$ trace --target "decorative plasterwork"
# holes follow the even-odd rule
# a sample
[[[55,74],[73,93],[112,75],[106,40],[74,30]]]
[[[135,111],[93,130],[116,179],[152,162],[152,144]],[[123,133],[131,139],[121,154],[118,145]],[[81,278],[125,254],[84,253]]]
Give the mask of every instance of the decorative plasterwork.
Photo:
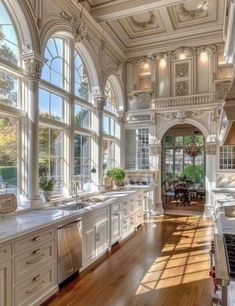
[[[179,4],[168,7],[168,12],[171,18],[171,20],[175,29],[185,27],[189,25],[199,25],[199,24],[211,22],[216,20],[217,16],[216,8],[218,3],[217,4],[217,0],[206,0],[208,1],[200,0],[192,0],[185,3],[179,3]]]
[[[66,12],[62,11],[60,14],[61,18],[65,21],[71,25],[72,29],[72,33],[76,42],[79,42],[88,37],[88,31],[87,27],[83,21],[81,20],[82,12],[82,10],[80,16],[81,17],[74,17],[67,14]]]
[[[189,82],[187,81],[177,81],[179,82],[175,82],[175,95],[178,96],[185,96],[189,94]]]
[[[148,12],[144,12],[139,14],[133,15],[119,19],[115,22],[110,21],[110,26],[113,27],[120,27],[120,30],[124,31],[127,36],[131,39],[142,37],[146,35],[158,34],[159,33],[165,32],[165,29],[162,23],[162,21],[158,11],[150,11]]]
[[[129,110],[136,110],[143,109],[147,109],[151,107],[152,95],[151,93],[140,93],[138,94],[130,94],[128,97],[128,106]]]
[[[26,74],[31,79],[39,80],[41,76],[42,68],[44,64],[47,61],[41,55],[34,52],[28,52],[21,55],[21,59],[23,60]]]
[[[182,21],[189,20],[192,18],[198,18],[207,17],[208,15],[208,1],[206,0],[200,0],[201,3],[194,9],[187,9],[185,4],[182,3],[175,6],[176,10],[178,13],[179,19]]]
[[[215,92],[216,100],[224,100],[225,97],[227,93],[228,92],[231,85],[231,81],[225,80],[227,81],[224,81],[216,82],[215,87]]]
[[[210,143],[205,143],[205,149],[206,155],[216,155],[217,148],[217,144],[212,142],[208,142]]]
[[[181,77],[179,78],[184,77],[188,77],[189,70],[188,63],[184,63],[186,62],[182,63],[176,64],[175,73],[175,77],[177,78]]]
[[[203,110],[194,111],[184,110],[180,110],[173,112],[169,112],[163,113],[161,114],[161,118],[167,120],[173,120],[177,119],[181,122],[184,122],[186,119],[197,118],[202,116],[204,112]]]
[[[93,97],[95,108],[100,111],[102,111],[104,108],[106,101],[106,96],[102,95],[98,95],[100,94],[96,95],[94,93]]]
[[[134,16],[132,16],[128,17],[129,22],[136,28],[142,30],[146,30],[146,29],[154,27],[154,26],[157,27],[159,26],[157,22],[157,19],[154,13],[153,12],[149,12],[149,20],[145,21],[137,21]]]

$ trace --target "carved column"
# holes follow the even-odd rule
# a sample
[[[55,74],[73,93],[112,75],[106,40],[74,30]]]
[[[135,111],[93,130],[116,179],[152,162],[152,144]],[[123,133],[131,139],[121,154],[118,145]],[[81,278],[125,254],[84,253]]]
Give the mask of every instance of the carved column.
[[[151,168],[155,170],[156,185],[155,192],[155,206],[153,209],[153,214],[163,214],[164,212],[162,205],[161,194],[161,164],[162,148],[161,143],[152,143],[154,144],[150,144],[150,152]]]
[[[125,137],[124,120],[124,112],[118,112],[118,116],[117,120],[120,127],[120,167],[125,168]]]
[[[213,187],[214,189],[216,185],[216,158],[217,144],[214,142],[208,142],[205,144],[206,162],[205,185],[205,193],[206,191],[205,200],[205,208],[204,212],[205,216],[211,216],[212,210],[213,212],[213,207],[215,204],[214,194],[212,191]]]
[[[39,82],[40,80],[42,67],[45,62],[44,58],[38,54],[34,52],[30,52],[22,55],[22,59],[24,62],[25,71],[27,76],[27,89],[28,95],[27,99],[28,103],[28,132],[27,136],[28,142],[28,159],[27,180],[28,184],[27,197],[28,202],[29,200],[29,205],[33,208],[42,207],[42,202],[39,193],[39,174],[38,170],[39,160],[39,141],[38,137],[39,121]]]
[[[94,95],[93,97],[96,110],[96,129],[95,129],[97,134],[96,145],[94,157],[96,159],[95,161],[97,164],[97,171],[95,177],[94,175],[95,183],[99,185],[97,186],[102,186],[103,182],[103,146],[102,148],[103,140],[103,109],[105,104],[106,98],[104,95]]]

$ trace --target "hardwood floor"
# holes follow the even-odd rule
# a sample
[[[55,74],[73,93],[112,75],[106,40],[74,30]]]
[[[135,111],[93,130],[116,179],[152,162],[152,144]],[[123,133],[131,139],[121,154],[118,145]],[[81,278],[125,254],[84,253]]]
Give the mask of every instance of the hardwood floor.
[[[138,229],[135,235],[120,247],[118,247],[97,267],[80,278],[79,277],[60,290],[57,296],[47,305],[54,306],[142,306],[207,306],[211,305],[211,284],[208,271],[209,267],[209,257],[208,253],[213,227],[213,223],[209,220],[203,220],[200,216],[181,217],[166,216],[147,220],[144,226]]]

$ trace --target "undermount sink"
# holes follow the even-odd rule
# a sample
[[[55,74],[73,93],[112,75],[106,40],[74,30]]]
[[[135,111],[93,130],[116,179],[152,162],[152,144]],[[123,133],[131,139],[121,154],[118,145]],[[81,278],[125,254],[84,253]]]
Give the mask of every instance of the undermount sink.
[[[86,203],[80,202],[79,203],[69,204],[57,206],[59,207],[56,209],[61,210],[68,210],[70,211],[75,210],[79,210],[84,208],[87,207]]]

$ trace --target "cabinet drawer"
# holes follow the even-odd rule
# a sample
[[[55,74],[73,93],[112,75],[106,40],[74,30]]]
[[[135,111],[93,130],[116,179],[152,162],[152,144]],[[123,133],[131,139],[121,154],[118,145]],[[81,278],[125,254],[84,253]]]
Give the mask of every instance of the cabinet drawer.
[[[29,249],[34,248],[38,245],[47,240],[54,238],[54,229],[50,229],[40,232],[36,232],[34,233],[36,234],[27,236],[27,237],[17,241],[14,246],[15,252],[15,253],[19,253],[22,251]]]
[[[43,296],[55,286],[55,272],[54,265],[35,274],[19,285],[15,287],[15,305],[19,306],[38,305],[40,304],[40,298]]]
[[[120,210],[120,203],[115,203],[111,205],[111,213],[114,213]]]
[[[122,205],[122,218],[126,218],[129,214],[128,206],[128,202],[123,202]]]
[[[4,261],[6,259],[10,259],[8,258],[12,255],[11,250],[11,244],[6,245],[0,246],[0,262]]]
[[[55,258],[55,246],[54,241],[49,241],[48,243],[44,244],[41,246],[30,251],[28,251],[20,255],[16,256],[15,261],[15,280],[17,281],[22,279],[26,276],[32,274],[35,270],[39,269],[40,270],[50,262],[52,263]]]
[[[129,226],[129,230],[130,230],[134,229],[135,225],[135,221],[136,217],[135,219],[135,214],[131,216],[130,215]]]

